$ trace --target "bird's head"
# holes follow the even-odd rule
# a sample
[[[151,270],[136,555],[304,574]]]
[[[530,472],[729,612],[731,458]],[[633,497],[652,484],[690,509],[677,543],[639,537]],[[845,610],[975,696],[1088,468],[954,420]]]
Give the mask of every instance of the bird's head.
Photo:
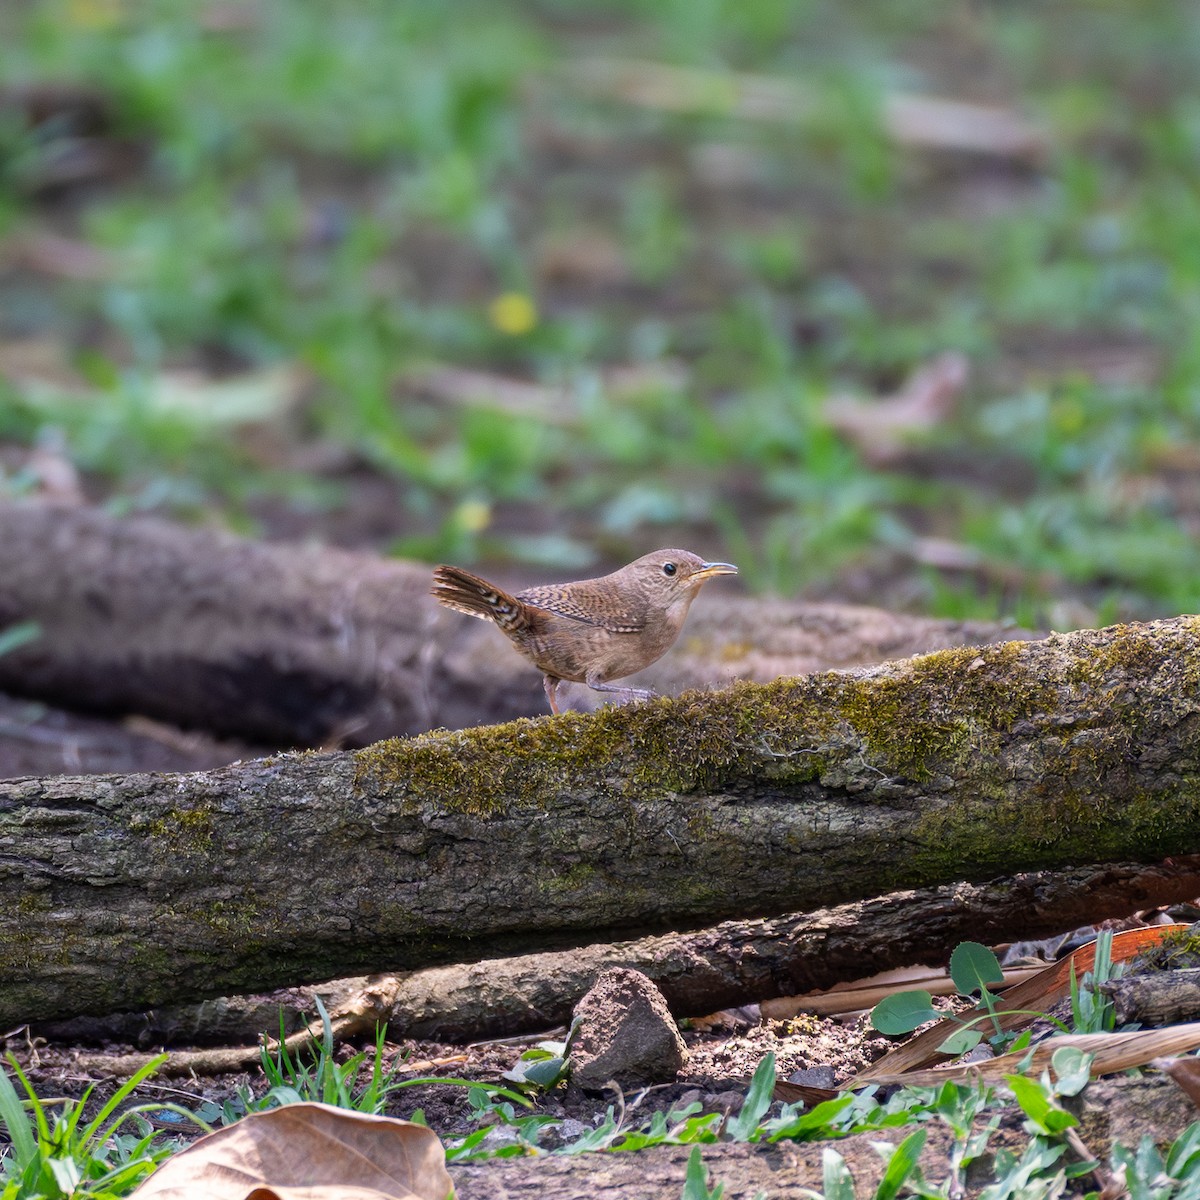
[[[655,551],[636,560],[623,569],[622,573],[628,573],[639,588],[664,606],[669,608],[681,601],[688,605],[705,581],[719,575],[737,575],[737,567],[729,563],[708,561],[688,551],[670,548]]]

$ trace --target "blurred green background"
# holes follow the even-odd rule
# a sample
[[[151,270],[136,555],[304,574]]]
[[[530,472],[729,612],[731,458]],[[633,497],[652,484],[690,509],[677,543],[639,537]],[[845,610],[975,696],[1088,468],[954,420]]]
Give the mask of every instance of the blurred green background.
[[[599,571],[666,544],[738,562],[752,590],[1065,627],[1196,610],[1200,587],[1200,19],[1193,4],[1014,0],[741,0],[357,0],[8,0],[0,9],[0,494],[47,494],[226,525],[262,537],[317,540],[487,568],[526,582]]]

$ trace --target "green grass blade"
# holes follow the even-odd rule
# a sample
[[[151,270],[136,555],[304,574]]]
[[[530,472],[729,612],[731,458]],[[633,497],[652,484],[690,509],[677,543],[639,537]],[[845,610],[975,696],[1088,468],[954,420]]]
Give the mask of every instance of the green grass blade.
[[[748,1141],[753,1137],[772,1102],[776,1075],[774,1053],[768,1053],[756,1068],[745,1100],[739,1113],[726,1124],[726,1136],[736,1141]]]
[[[901,1142],[891,1154],[875,1194],[875,1200],[894,1200],[915,1168],[925,1144],[928,1132],[924,1129],[919,1129]]]
[[[50,1144],[53,1139],[45,1108],[13,1055],[9,1053],[6,1057],[29,1099],[31,1112],[36,1126],[38,1140],[44,1144]],[[83,1100],[90,1094],[91,1087],[84,1094]]]
[[[24,1106],[6,1070],[0,1065],[0,1121],[12,1146],[14,1162],[19,1171],[24,1171],[27,1166],[37,1156],[37,1139]]]
[[[855,1200],[855,1188],[853,1178],[843,1156],[835,1150],[825,1149],[822,1153],[823,1175],[823,1192],[824,1200]]]
[[[87,1125],[79,1136],[80,1146],[87,1146],[94,1140],[103,1144],[125,1118],[124,1113],[101,1135],[97,1137],[98,1132],[113,1113],[129,1097],[139,1084],[155,1072],[167,1059],[167,1053],[162,1053],[149,1061],[123,1084],[102,1107],[94,1119]]]

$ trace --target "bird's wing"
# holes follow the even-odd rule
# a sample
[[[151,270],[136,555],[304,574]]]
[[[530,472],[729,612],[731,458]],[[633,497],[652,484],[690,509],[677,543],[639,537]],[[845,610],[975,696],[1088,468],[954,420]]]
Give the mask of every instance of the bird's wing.
[[[591,581],[577,584],[537,586],[518,593],[517,598],[527,604],[614,633],[638,633],[646,626],[644,619],[635,615],[622,600],[606,589],[590,587]]]

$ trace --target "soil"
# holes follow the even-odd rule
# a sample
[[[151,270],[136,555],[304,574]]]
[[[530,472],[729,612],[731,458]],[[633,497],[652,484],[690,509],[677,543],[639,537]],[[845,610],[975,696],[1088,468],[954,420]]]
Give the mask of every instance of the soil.
[[[611,1106],[623,1107],[626,1125],[638,1126],[652,1115],[698,1101],[705,1112],[736,1112],[742,1106],[750,1077],[768,1051],[776,1056],[777,1078],[786,1079],[803,1071],[801,1082],[830,1087],[853,1076],[888,1050],[892,1042],[871,1030],[864,1016],[846,1023],[806,1015],[784,1022],[761,1021],[752,1007],[696,1021],[683,1031],[689,1059],[674,1081],[626,1091],[622,1096],[614,1089],[597,1095],[569,1085],[539,1098],[531,1111],[594,1128]],[[515,1067],[522,1053],[542,1038],[524,1037],[466,1045],[411,1040],[386,1046],[386,1067],[399,1063],[398,1079],[437,1076],[511,1087],[501,1076]],[[109,1043],[99,1047],[33,1038],[25,1028],[5,1038],[5,1049],[15,1055],[40,1096],[79,1096],[94,1083],[92,1102],[97,1106],[121,1084],[103,1072],[81,1068],[80,1057],[101,1054],[121,1055],[135,1052],[134,1046]],[[421,1084],[398,1089],[388,1104],[389,1115],[408,1118],[419,1108],[439,1136],[463,1134],[477,1125],[464,1086]],[[172,1102],[194,1109],[205,1100],[220,1104],[237,1096],[239,1089],[249,1088],[257,1097],[268,1089],[261,1070],[192,1079],[158,1078],[138,1086],[133,1103]],[[374,1043],[339,1047],[335,1056],[343,1062],[362,1049],[373,1055]],[[565,1030],[546,1030],[545,1038],[563,1038]],[[179,1128],[181,1136],[198,1136],[198,1132]]]

